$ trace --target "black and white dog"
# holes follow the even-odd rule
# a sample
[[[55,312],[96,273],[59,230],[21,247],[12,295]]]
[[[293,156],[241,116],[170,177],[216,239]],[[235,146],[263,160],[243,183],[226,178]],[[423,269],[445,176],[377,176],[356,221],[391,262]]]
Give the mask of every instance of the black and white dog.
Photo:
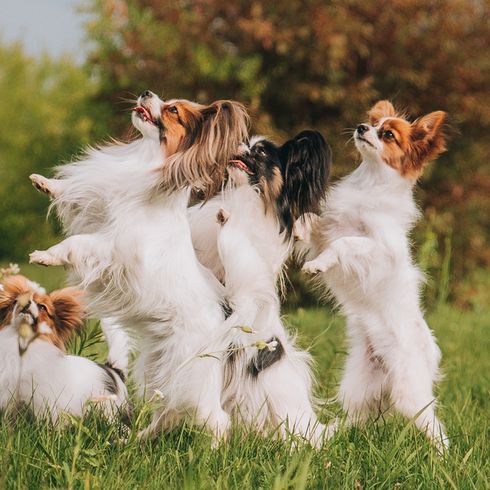
[[[241,154],[231,161],[228,185],[223,192],[202,206],[194,206],[189,212],[193,241],[198,257],[225,285],[228,303],[232,312],[227,321],[230,327],[226,335],[229,352],[224,367],[225,371],[222,402],[226,411],[252,428],[266,433],[278,428],[283,435],[289,432],[319,446],[324,428],[315,415],[312,388],[311,359],[307,352],[297,348],[293,338],[287,333],[280,316],[279,284],[285,261],[289,256],[292,246],[293,224],[305,213],[316,213],[325,194],[331,162],[331,150],[319,132],[303,131],[280,147],[261,137],[253,137],[248,145],[243,145]]]

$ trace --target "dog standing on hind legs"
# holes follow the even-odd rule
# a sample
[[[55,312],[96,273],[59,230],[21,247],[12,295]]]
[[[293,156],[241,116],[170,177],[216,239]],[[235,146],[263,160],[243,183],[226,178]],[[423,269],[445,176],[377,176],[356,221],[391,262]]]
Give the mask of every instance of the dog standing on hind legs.
[[[430,113],[411,123],[397,113],[389,101],[379,101],[368,113],[369,123],[359,125],[354,134],[355,145],[363,158],[359,167],[329,190],[320,219],[313,222],[310,236],[299,247],[306,251],[307,260],[302,270],[310,274],[319,274],[318,279],[334,298],[347,318],[347,330],[350,347],[338,396],[350,423],[365,421],[376,407],[391,407],[407,417],[414,418],[416,426],[423,431],[442,449],[449,444],[442,425],[436,417],[433,384],[437,380],[440,351],[424,319],[419,300],[422,275],[412,260],[408,235],[419,215],[413,196],[413,188],[426,164],[445,150],[446,137],[444,132],[445,112],[439,111]]]
[[[222,305],[222,285],[198,263],[192,244],[187,214],[189,191],[193,188],[212,194],[221,184],[225,168],[241,142],[246,139],[248,118],[244,107],[233,101],[217,101],[207,106],[184,100],[162,100],[147,90],[140,97],[132,115],[132,121],[143,137],[128,145],[114,144],[91,151],[81,160],[62,167],[62,182],[33,176],[33,182],[56,197],[54,205],[59,215],[66,219],[71,237],[45,251],[31,253],[31,261],[45,265],[68,265],[87,292],[91,313],[97,317],[112,317],[135,338],[138,355],[134,373],[140,394],[159,393],[158,406],[154,412],[153,421],[144,435],[155,436],[163,428],[171,428],[181,417],[188,416],[211,431],[216,442],[224,437],[229,427],[229,416],[221,407],[222,370],[220,365],[198,357],[202,349],[222,352],[226,346],[211,343],[225,325]]]
[[[295,435],[295,441],[308,442],[315,447],[322,446],[324,427],[316,417],[310,356],[307,352],[298,348],[294,338],[287,332],[280,315],[279,283],[285,262],[292,248],[292,230],[295,220],[305,213],[318,211],[326,190],[331,162],[331,150],[321,134],[315,131],[303,131],[280,146],[260,137],[253,137],[248,144],[242,144],[242,152],[230,161],[228,186],[217,196],[203,205],[197,205],[189,210],[193,240],[199,259],[225,284],[226,296],[231,311],[224,342],[229,351],[224,363],[223,407],[235,419],[247,428],[267,435],[272,431],[284,438],[288,435]]]

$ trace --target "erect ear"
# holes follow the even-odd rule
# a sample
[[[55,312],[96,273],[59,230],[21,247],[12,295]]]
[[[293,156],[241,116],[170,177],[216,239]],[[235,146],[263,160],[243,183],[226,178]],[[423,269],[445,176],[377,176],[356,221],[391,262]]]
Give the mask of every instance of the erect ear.
[[[446,135],[444,129],[444,123],[447,117],[446,113],[442,111],[435,111],[424,116],[416,120],[412,125],[412,130],[411,135],[412,143],[417,152],[420,161],[424,162],[435,159],[438,155],[446,150]]]
[[[332,161],[332,153],[329,145],[318,131],[307,130],[299,133],[280,148],[280,154],[284,169],[283,173],[284,181],[283,189],[278,204],[278,211],[283,225],[290,234],[295,220],[305,213],[318,213],[320,209],[320,204],[325,195]]]
[[[4,326],[13,307],[18,297],[30,290],[29,284],[26,278],[20,275],[14,275],[6,278],[1,282],[0,293],[0,329]]]
[[[52,292],[49,296],[54,306],[54,320],[57,336],[65,343],[74,331],[78,330],[83,326],[84,311],[82,299],[83,292],[72,288],[66,288]]]
[[[369,119],[370,124],[374,126],[378,123],[380,119],[387,117],[397,117],[397,113],[390,101],[386,100],[382,100],[378,102],[367,112]]]

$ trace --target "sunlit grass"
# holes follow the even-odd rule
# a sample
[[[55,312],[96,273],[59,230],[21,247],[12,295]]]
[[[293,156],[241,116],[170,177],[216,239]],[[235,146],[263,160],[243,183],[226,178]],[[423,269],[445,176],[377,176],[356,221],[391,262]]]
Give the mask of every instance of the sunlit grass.
[[[14,423],[0,418],[0,488],[156,488],[201,489],[218,488],[334,488],[408,488],[430,488],[477,489],[489,488],[489,403],[490,341],[489,326],[490,310],[471,312],[444,305],[428,315],[428,321],[435,332],[443,353],[442,367],[445,376],[439,385],[440,414],[452,444],[444,458],[440,457],[424,437],[405,420],[397,417],[365,428],[343,429],[319,451],[306,447],[294,448],[291,443],[262,438],[254,434],[233,433],[228,443],[215,450],[211,449],[209,436],[199,429],[184,425],[150,443],[139,443],[133,435],[148,422],[148,407],[136,405],[133,432],[128,435],[119,424],[111,425],[92,414],[82,421],[72,420],[63,429],[55,431],[43,424],[33,422],[27,414],[20,415]],[[319,382],[317,393],[325,399],[334,395],[345,353],[343,320],[325,308],[297,309],[285,316],[288,324],[297,331],[300,345],[310,348],[315,360]],[[77,340],[71,348],[96,356],[103,362],[105,348],[93,323],[83,340]],[[63,272],[23,267],[21,271],[51,288],[63,285]],[[326,422],[339,413],[338,406],[326,404],[321,410],[321,419]]]

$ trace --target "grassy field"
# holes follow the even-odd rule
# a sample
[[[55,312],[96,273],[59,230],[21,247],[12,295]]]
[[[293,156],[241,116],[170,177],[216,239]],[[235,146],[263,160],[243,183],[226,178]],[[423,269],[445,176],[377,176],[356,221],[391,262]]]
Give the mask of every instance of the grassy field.
[[[199,429],[183,426],[153,442],[141,444],[134,439],[134,432],[148,420],[148,407],[137,406],[133,422],[134,430],[123,444],[124,428],[106,423],[92,414],[82,421],[74,420],[61,430],[55,431],[22,415],[13,423],[0,418],[0,488],[95,488],[114,489],[133,488],[156,489],[170,488],[183,489],[238,488],[242,489],[331,488],[429,489],[433,488],[480,489],[490,488],[489,390],[490,386],[490,309],[472,312],[445,305],[428,314],[428,320],[435,332],[443,353],[442,367],[445,376],[437,389],[441,403],[439,411],[452,445],[444,457],[440,457],[421,434],[417,432],[409,421],[396,417],[365,428],[343,429],[318,451],[307,447],[293,448],[291,444],[235,432],[228,443],[211,450],[209,436]],[[333,397],[345,354],[343,320],[326,308],[293,311],[286,316],[287,323],[298,332],[301,345],[310,349],[315,359],[319,382],[317,393],[323,397]],[[25,266],[22,272],[52,289],[63,283],[63,272]],[[321,419],[326,422],[338,414],[338,406],[327,403],[322,409]],[[96,350],[101,361],[105,349],[101,344]]]

